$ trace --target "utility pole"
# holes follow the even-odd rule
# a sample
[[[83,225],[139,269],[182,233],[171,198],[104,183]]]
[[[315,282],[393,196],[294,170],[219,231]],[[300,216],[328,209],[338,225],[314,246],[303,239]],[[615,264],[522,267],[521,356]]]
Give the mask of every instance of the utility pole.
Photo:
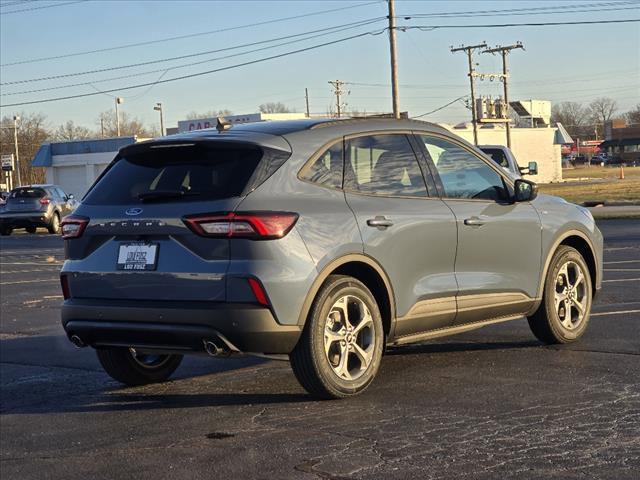
[[[115,102],[116,123],[117,138],[118,137],[120,137],[120,123],[119,108],[118,106],[123,103],[124,103],[124,99],[121,97],[116,97]]]
[[[346,83],[340,80],[336,80],[327,82],[334,87],[334,94],[336,97],[336,101],[337,117],[340,118],[342,109],[341,98],[344,94],[348,94],[349,92],[345,92],[342,88]]]
[[[19,158],[18,135],[18,121],[21,119],[18,115],[13,116],[14,126],[14,140],[15,158],[17,178],[17,187],[20,187],[22,184],[21,180],[20,163]]]
[[[518,49],[524,49],[523,45],[519,40],[516,44],[502,47],[503,46],[498,46],[492,49],[487,49],[481,53],[500,53],[502,57],[503,69],[503,74],[502,78],[503,84],[503,96],[505,108],[504,115],[508,120],[506,123],[506,129],[507,147],[511,149],[511,138],[510,125],[509,108],[508,85],[508,77],[507,56],[511,50]]]
[[[390,59],[391,63],[391,75],[392,97],[393,118],[400,119],[399,104],[397,64],[396,35],[396,28],[394,8],[394,0],[388,0],[388,9],[389,13],[388,17],[389,25]]]
[[[309,89],[305,88],[305,93],[306,111],[306,117],[309,118],[310,116],[309,101],[308,90]]]
[[[469,46],[465,46],[463,45],[457,48],[451,47],[451,52],[454,53],[460,51],[466,52],[468,58],[468,62],[471,96],[472,122],[473,128],[474,144],[478,146],[477,117],[475,94],[475,71],[473,61],[473,52],[479,48],[486,48],[487,46],[486,41],[480,44]]]

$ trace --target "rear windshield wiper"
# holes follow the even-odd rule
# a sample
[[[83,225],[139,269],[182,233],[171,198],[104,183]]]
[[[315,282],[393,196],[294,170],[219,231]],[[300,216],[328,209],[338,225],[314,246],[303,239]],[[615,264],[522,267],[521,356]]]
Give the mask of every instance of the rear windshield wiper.
[[[152,201],[157,200],[161,200],[175,198],[181,198],[187,196],[197,196],[201,194],[199,192],[195,192],[180,190],[158,190],[154,191],[149,191],[138,194],[138,198],[144,202]]]

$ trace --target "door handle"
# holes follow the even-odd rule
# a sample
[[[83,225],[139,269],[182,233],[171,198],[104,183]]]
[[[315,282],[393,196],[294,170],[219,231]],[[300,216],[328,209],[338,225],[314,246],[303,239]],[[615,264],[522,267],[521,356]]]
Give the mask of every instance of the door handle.
[[[376,216],[375,218],[367,220],[367,225],[371,227],[375,227],[381,230],[393,226],[393,222],[389,219],[388,219],[383,216]]]
[[[476,216],[474,216],[464,220],[464,224],[468,226],[478,226],[478,227],[483,225],[487,222],[485,220],[480,218]]]

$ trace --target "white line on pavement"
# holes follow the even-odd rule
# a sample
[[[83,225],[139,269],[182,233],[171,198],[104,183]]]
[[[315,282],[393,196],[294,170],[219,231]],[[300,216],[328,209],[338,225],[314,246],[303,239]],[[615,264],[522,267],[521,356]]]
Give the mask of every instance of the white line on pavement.
[[[640,272],[640,269],[604,269],[604,271],[615,272]]]
[[[602,249],[605,251],[615,251],[633,249],[637,249],[640,247],[632,246],[629,246],[625,247],[612,247]]]
[[[640,313],[640,308],[635,310],[616,311],[610,312],[592,313],[591,316],[601,316],[614,315],[623,314]]]
[[[47,272],[51,274],[52,270],[40,269],[35,269],[33,270],[10,270],[12,271],[4,270],[0,270],[0,275],[11,274],[33,273],[38,273]]]
[[[10,265],[27,265],[48,266],[57,266],[62,265],[62,262],[58,263],[52,262],[45,262],[47,263],[39,262],[2,262],[1,264],[0,262],[0,267]]]
[[[638,260],[634,260],[616,261],[612,261],[604,262],[605,265],[610,264],[617,264],[636,263],[640,263],[640,259]]]
[[[52,282],[59,282],[59,278],[54,278],[56,279],[46,279],[28,280],[20,281],[4,282],[0,282],[0,285],[4,285],[23,284],[31,283]]]
[[[613,282],[627,282],[636,281],[640,281],[640,278],[632,278],[628,279],[619,279],[605,280],[601,281],[604,283]]]

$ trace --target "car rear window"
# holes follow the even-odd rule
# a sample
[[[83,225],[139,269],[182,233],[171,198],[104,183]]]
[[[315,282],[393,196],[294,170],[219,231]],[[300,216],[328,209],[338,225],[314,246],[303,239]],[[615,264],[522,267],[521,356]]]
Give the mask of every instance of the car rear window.
[[[12,191],[9,198],[40,198],[46,195],[46,193],[43,189],[37,188],[20,188]]]
[[[167,202],[200,201],[228,198],[244,195],[259,185],[284,163],[289,156],[286,152],[244,144],[202,144],[177,145],[159,144],[116,160],[105,172],[82,200],[86,204],[130,204],[150,202]]]

